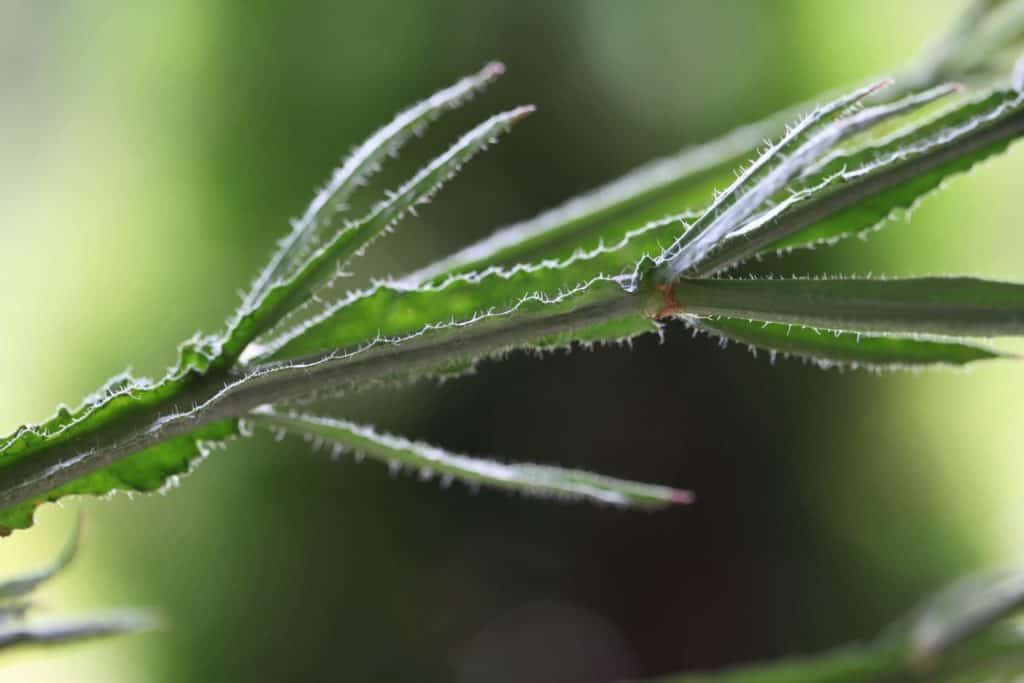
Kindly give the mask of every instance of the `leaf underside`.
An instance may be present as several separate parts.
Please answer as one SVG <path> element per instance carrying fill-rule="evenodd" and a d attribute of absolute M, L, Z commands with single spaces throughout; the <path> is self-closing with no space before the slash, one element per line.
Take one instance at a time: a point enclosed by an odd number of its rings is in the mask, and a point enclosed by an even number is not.
<path fill-rule="evenodd" d="M 335 453 L 352 452 L 358 457 L 364 456 L 387 463 L 394 472 L 403 469 L 413 470 L 423 481 L 437 477 L 444 486 L 454 480 L 473 486 L 483 486 L 511 491 L 534 497 L 546 497 L 564 500 L 584 500 L 613 506 L 655 509 L 669 505 L 692 502 L 692 493 L 678 489 L 617 479 L 582 471 L 537 464 L 508 464 L 448 452 L 435 446 L 376 432 L 371 428 L 340 420 L 293 412 L 282 412 L 267 408 L 253 412 L 252 419 L 281 436 L 287 433 L 299 434 L 320 444 L 326 443 Z"/>
<path fill-rule="evenodd" d="M 1005 357 L 1000 351 L 965 343 L 898 337 L 868 335 L 807 327 L 719 317 L 715 318 L 702 318 L 692 321 L 696 327 L 724 341 L 735 341 L 767 352 L 772 359 L 779 355 L 806 359 L 822 367 L 845 367 L 883 370 L 941 365 L 960 366 L 977 361 Z"/>
<path fill-rule="evenodd" d="M 48 476 L 87 458 L 94 452 L 86 446 L 79 450 L 74 445 L 98 442 L 113 435 L 129 440 L 158 411 L 174 405 L 176 399 L 202 380 L 217 359 L 205 344 L 195 343 L 182 346 L 180 363 L 161 381 L 156 383 L 124 376 L 115 379 L 73 411 L 62 409 L 50 420 L 37 426 L 21 428 L 0 444 L 0 482 L 9 490 Z M 161 489 L 175 476 L 187 473 L 203 452 L 204 442 L 222 442 L 238 435 L 237 420 L 226 419 L 202 427 L 188 434 L 164 441 L 50 489 L 46 492 L 0 510 L 0 535 L 31 526 L 35 509 L 41 504 L 71 495 L 104 495 L 114 491 L 152 492 Z M 62 449 L 66 452 L 54 458 L 48 468 L 39 471 L 34 462 Z M 32 476 L 22 475 L 32 465 Z"/>

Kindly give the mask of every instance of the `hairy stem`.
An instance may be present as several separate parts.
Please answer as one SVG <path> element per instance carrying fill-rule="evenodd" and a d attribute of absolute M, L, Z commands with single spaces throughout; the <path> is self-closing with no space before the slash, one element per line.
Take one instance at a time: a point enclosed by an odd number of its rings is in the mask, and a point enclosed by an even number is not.
<path fill-rule="evenodd" d="M 513 318 L 501 326 L 488 328 L 465 327 L 458 334 L 438 340 L 427 337 L 402 343 L 384 343 L 345 355 L 329 353 L 288 362 L 255 366 L 244 372 L 220 372 L 203 377 L 170 404 L 156 406 L 109 425 L 86 438 L 57 446 L 0 469 L 0 509 L 13 506 L 145 449 L 224 419 L 244 418 L 250 410 L 262 405 L 301 399 L 322 392 L 427 370 L 455 359 L 485 356 L 546 337 L 642 313 L 650 307 L 650 298 L 641 293 L 628 294 L 623 290 L 620 295 L 549 316 Z"/>

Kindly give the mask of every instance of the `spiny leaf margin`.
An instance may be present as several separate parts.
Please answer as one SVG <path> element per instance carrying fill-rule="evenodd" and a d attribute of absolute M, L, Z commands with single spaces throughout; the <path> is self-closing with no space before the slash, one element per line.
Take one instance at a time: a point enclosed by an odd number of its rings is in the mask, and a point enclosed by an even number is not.
<path fill-rule="evenodd" d="M 693 501 L 693 493 L 658 485 L 646 484 L 553 466 L 522 463 L 509 464 L 452 453 L 431 445 L 377 432 L 369 427 L 331 418 L 294 412 L 281 412 L 268 406 L 252 411 L 251 416 L 256 423 L 281 432 L 295 432 L 323 440 L 337 447 L 339 455 L 343 448 L 387 463 L 395 470 L 405 467 L 417 471 L 421 480 L 440 476 L 443 485 L 452 480 L 458 480 L 471 486 L 484 486 L 517 492 L 528 496 L 553 498 L 563 500 L 584 500 L 613 506 L 655 509 L 674 504 L 685 504 Z"/>

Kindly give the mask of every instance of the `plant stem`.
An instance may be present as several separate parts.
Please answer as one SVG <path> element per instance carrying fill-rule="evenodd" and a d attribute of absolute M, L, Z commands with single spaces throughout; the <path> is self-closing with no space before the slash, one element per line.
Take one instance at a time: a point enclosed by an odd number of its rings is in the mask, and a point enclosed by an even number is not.
<path fill-rule="evenodd" d="M 225 419 L 239 419 L 260 405 L 298 400 L 329 391 L 427 370 L 457 359 L 482 357 L 553 335 L 643 313 L 650 308 L 650 294 L 623 292 L 619 295 L 545 317 L 515 317 L 497 327 L 464 327 L 455 336 L 382 344 L 344 355 L 333 352 L 287 362 L 250 367 L 245 373 L 215 373 L 202 378 L 171 402 L 156 406 L 109 425 L 88 436 L 61 444 L 0 469 L 0 510 L 32 499 L 57 487 L 155 445 Z M 177 409 L 180 405 L 191 406 L 188 410 Z"/>

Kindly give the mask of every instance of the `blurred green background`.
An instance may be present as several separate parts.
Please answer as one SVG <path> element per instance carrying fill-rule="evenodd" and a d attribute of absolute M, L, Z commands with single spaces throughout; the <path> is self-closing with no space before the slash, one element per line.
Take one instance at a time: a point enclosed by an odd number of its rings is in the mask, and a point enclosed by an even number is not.
<path fill-rule="evenodd" d="M 169 494 L 45 507 L 35 530 L 0 541 L 0 571 L 29 568 L 55 553 L 79 506 L 87 512 L 87 536 L 74 569 L 46 590 L 46 604 L 62 613 L 118 605 L 152 605 L 167 621 L 164 631 L 68 648 L 20 653 L 0 664 L 0 679 L 22 681 L 604 681 L 811 651 L 870 635 L 925 594 L 962 572 L 1024 559 L 1024 499 L 1020 477 L 1024 366 L 1007 360 L 960 372 L 885 375 L 817 371 L 794 361 L 770 362 L 672 328 L 666 339 L 539 360 L 519 353 L 458 381 L 367 393 L 338 406 L 349 417 L 467 452 L 562 464 L 694 488 L 697 506 L 651 514 L 558 504 L 389 477 L 386 468 L 313 454 L 298 440 L 251 439 L 216 453 Z M 342 154 L 400 109 L 493 59 L 505 60 L 510 73 L 484 97 L 441 124 L 381 176 L 376 188 L 394 186 L 465 127 L 500 108 L 532 101 L 541 110 L 448 187 L 427 210 L 374 250 L 359 273 L 398 274 L 660 156 L 835 87 L 896 70 L 937 37 L 962 7 L 955 0 L 549 2 L 79 2 L 0 0 L 0 433 L 49 415 L 59 401 L 72 403 L 126 365 L 154 376 L 174 360 L 175 344 L 195 331 L 218 329 L 251 278 Z M 965 273 L 1024 279 L 1020 147 L 924 202 L 911 223 L 898 222 L 870 239 L 771 264 L 779 272 Z"/>

